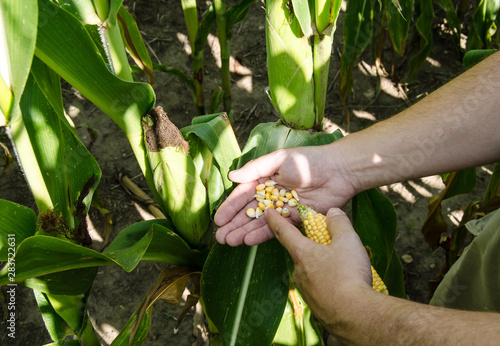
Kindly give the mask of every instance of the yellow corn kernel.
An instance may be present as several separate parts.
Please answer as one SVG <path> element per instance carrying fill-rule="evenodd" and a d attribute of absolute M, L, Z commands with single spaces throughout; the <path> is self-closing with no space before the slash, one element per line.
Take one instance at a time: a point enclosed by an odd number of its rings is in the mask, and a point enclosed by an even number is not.
<path fill-rule="evenodd" d="M 279 192 L 279 195 L 282 197 L 286 195 L 286 190 L 285 189 L 281 189 Z"/>
<path fill-rule="evenodd" d="M 281 215 L 284 217 L 289 217 L 290 215 L 290 211 L 286 208 L 282 208 Z"/>
<path fill-rule="evenodd" d="M 274 204 L 273 203 L 269 203 L 271 204 L 266 205 L 265 209 L 271 208 L 275 208 Z"/>
<path fill-rule="evenodd" d="M 291 191 L 292 196 L 297 200 L 295 201 L 299 201 L 300 200 L 298 195 L 296 191 L 297 190 L 291 190 Z"/>
<path fill-rule="evenodd" d="M 255 212 L 255 218 L 259 218 L 263 213 L 263 210 L 259 208 L 257 208 Z"/>
<path fill-rule="evenodd" d="M 286 198 L 289 199 L 293 198 L 293 195 L 289 192 L 288 191 L 285 195 Z"/>
<path fill-rule="evenodd" d="M 266 186 L 265 191 L 267 193 L 272 193 L 274 188 L 273 186 Z"/>
<path fill-rule="evenodd" d="M 287 198 L 282 196 L 278 198 L 280 199 L 279 200 L 285 203 L 286 203 L 290 200 Z"/>
<path fill-rule="evenodd" d="M 274 195 L 270 195 L 270 199 L 273 201 L 278 201 L 279 199 L 279 197 L 273 194 Z"/>
<path fill-rule="evenodd" d="M 298 204 L 296 199 L 294 198 L 290 199 L 289 198 L 288 205 L 291 207 L 297 206 L 297 204 Z"/>
<path fill-rule="evenodd" d="M 261 191 L 257 191 L 257 193 L 253 196 L 256 197 L 264 197 L 266 193 L 266 191 L 264 190 L 259 190 Z"/>
<path fill-rule="evenodd" d="M 282 207 L 284 206 L 284 202 L 280 200 L 279 200 L 277 201 L 276 202 L 276 207 Z"/>
<path fill-rule="evenodd" d="M 261 202 L 259 202 L 258 207 L 263 210 L 265 209 L 266 205 L 263 201 Z"/>
<path fill-rule="evenodd" d="M 274 187 L 274 185 L 278 184 L 274 181 L 272 180 L 268 180 L 264 182 L 265 186 L 269 187 L 270 186 Z"/>
<path fill-rule="evenodd" d="M 272 190 L 272 195 L 274 195 L 278 197 L 279 199 L 280 195 L 279 189 L 275 188 Z"/>
<path fill-rule="evenodd" d="M 275 210 L 281 214 L 282 212 L 282 208 L 280 207 L 276 207 Z"/>
<path fill-rule="evenodd" d="M 305 229 L 306 236 L 318 243 L 328 245 L 332 239 L 327 227 L 326 220 L 326 216 L 313 210 L 312 208 L 298 204 L 297 208 Z M 373 289 L 384 294 L 389 294 L 387 287 L 372 265 L 371 267 L 373 280 L 372 285 Z"/>
<path fill-rule="evenodd" d="M 251 218 L 255 218 L 256 214 L 256 212 L 254 208 L 248 208 L 246 211 L 246 215 Z"/>
<path fill-rule="evenodd" d="M 260 184 L 256 186 L 256 190 L 257 192 L 265 189 L 266 185 L 264 184 Z"/>
<path fill-rule="evenodd" d="M 272 195 L 268 192 L 269 193 L 266 193 L 264 198 L 268 200 L 270 200 L 271 196 Z"/>

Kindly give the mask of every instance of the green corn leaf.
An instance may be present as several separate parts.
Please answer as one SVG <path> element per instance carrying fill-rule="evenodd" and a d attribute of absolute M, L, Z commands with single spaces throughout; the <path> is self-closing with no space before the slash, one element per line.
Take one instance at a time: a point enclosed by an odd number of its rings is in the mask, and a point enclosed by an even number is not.
<path fill-rule="evenodd" d="M 17 110 L 17 106 L 20 100 L 27 79 L 35 48 L 35 44 L 37 35 L 38 13 L 38 5 L 36 0 L 29 0 L 25 1 L 0 1 L 0 45 L 4 45 L 0 49 L 1 54 L 0 58 L 3 66 L 0 72 L 0 76 L 4 83 L 0 97 L 0 126 L 6 125 Z M 44 17 L 40 20 L 48 20 L 48 17 Z M 10 88 L 10 93 L 6 90 Z M 4 120 L 1 112 L 5 116 Z"/>
<path fill-rule="evenodd" d="M 227 12 L 227 19 L 228 31 L 229 31 L 228 35 L 230 36 L 230 29 L 236 24 L 242 21 L 247 15 L 249 8 L 256 0 L 241 0 L 230 7 Z"/>
<path fill-rule="evenodd" d="M 206 313 L 223 338 L 226 345 L 270 345 L 273 339 L 284 311 L 288 289 L 288 272 L 286 264 L 285 252 L 282 246 L 275 239 L 257 246 L 249 247 L 245 246 L 233 247 L 217 244 L 212 249 L 203 269 L 201 283 L 202 294 Z"/>
<path fill-rule="evenodd" d="M 226 191 L 230 191 L 233 187 L 233 183 L 227 178 L 228 174 L 233 167 L 237 158 L 242 154 L 238 144 L 236 137 L 229 121 L 225 113 L 219 113 L 208 115 L 195 117 L 193 120 L 193 125 L 181 129 L 181 133 L 190 142 L 190 154 L 198 167 L 198 171 L 203 182 L 207 189 L 210 208 L 210 215 L 213 215 L 215 209 L 220 203 Z M 192 156 L 198 153 L 198 157 Z M 213 156 L 214 164 L 212 164 L 212 158 Z"/>
<path fill-rule="evenodd" d="M 36 228 L 36 215 L 34 211 L 29 208 L 23 206 L 0 198 L 0 262 L 6 262 L 13 254 L 11 249 L 9 254 L 9 248 L 13 248 L 13 246 L 16 250 L 23 240 L 35 234 Z"/>
<path fill-rule="evenodd" d="M 308 37 L 303 35 L 300 25 L 290 8 L 283 6 L 283 1 L 269 0 L 266 4 L 266 39 L 268 72 L 271 101 L 283 120 L 293 128 L 313 128 L 315 117 L 313 69 L 313 58 L 311 44 Z"/>
<path fill-rule="evenodd" d="M 389 34 L 395 51 L 401 56 L 404 56 L 406 41 L 408 36 L 413 10 L 414 0 L 403 0 L 399 1 L 400 7 L 398 8 L 393 1 L 385 0 L 385 5 L 388 21 Z"/>
<path fill-rule="evenodd" d="M 495 49 L 480 49 L 478 50 L 471 50 L 467 52 L 464 56 L 463 60 L 464 66 L 468 69 L 472 67 L 489 56 L 498 51 Z"/>
<path fill-rule="evenodd" d="M 83 294 L 91 289 L 97 274 L 98 267 L 94 267 L 90 268 L 83 268 L 64 271 L 31 278 L 24 281 L 22 284 L 37 291 L 49 294 L 60 295 L 78 295 Z"/>
<path fill-rule="evenodd" d="M 420 37 L 420 48 L 416 55 L 411 58 L 409 62 L 407 81 L 412 82 L 416 80 L 417 74 L 423 64 L 426 60 L 432 49 L 433 39 L 432 24 L 434 17 L 433 4 L 432 0 L 420 0 L 417 5 L 417 11 L 419 15 L 415 25 Z"/>
<path fill-rule="evenodd" d="M 332 134 L 318 133 L 311 135 L 308 131 L 291 129 L 278 122 L 279 123 L 262 123 L 256 126 L 252 131 L 246 145 L 238 162 L 237 168 L 241 168 L 249 161 L 281 148 L 299 146 L 328 144 L 342 137 L 341 131 L 337 131 Z"/>
<path fill-rule="evenodd" d="M 66 336 L 75 334 L 61 316 L 59 316 L 50 303 L 48 299 L 44 293 L 33 290 L 34 294 L 44 322 L 47 330 L 51 336 L 52 340 L 59 344 L 58 342 L 65 338 Z"/>
<path fill-rule="evenodd" d="M 42 235 L 38 235 L 26 238 L 20 243 L 16 253 L 16 282 L 22 282 L 27 279 L 33 278 L 74 269 L 94 267 L 104 265 L 117 265 L 129 272 L 133 270 L 141 260 L 165 263 L 181 266 L 191 266 L 195 268 L 201 268 L 208 253 L 191 249 L 187 243 L 178 235 L 174 232 L 172 223 L 167 220 L 151 220 L 137 223 L 128 227 L 120 233 L 105 251 L 101 253 L 62 239 Z M 4 285 L 10 282 L 8 275 L 8 267 L 4 266 L 0 271 L 0 285 Z M 33 284 L 43 284 L 39 281 Z"/>
<path fill-rule="evenodd" d="M 394 247 L 396 235 L 397 217 L 394 207 L 389 199 L 373 188 L 357 195 L 353 200 L 353 226 L 360 237 L 364 246 L 367 248 L 370 255 L 370 259 L 373 266 L 387 285 L 390 295 L 404 297 L 404 284 L 402 270 L 397 272 L 397 263 L 390 263 L 395 260 L 399 261 L 398 257 L 393 258 L 395 251 Z M 388 275 L 390 266 L 392 275 Z"/>
<path fill-rule="evenodd" d="M 344 31 L 343 35 L 344 49 L 341 57 L 340 68 L 340 75 L 339 92 L 344 105 L 351 91 L 353 81 L 352 72 L 354 67 L 359 57 L 370 41 L 373 29 L 372 18 L 373 15 L 371 5 L 371 1 L 365 0 L 361 1 L 348 1 L 344 21 Z"/>
<path fill-rule="evenodd" d="M 215 159 L 222 175 L 226 189 L 231 189 L 233 184 L 227 176 L 233 165 L 235 159 L 236 159 L 241 155 L 241 151 L 239 147 L 238 142 L 227 116 L 225 113 L 218 113 L 214 117 L 205 123 L 200 123 L 198 119 L 199 117 L 195 118 L 196 124 L 181 129 L 181 133 L 185 136 L 189 134 L 194 134 L 204 141 L 211 152 Z"/>
<path fill-rule="evenodd" d="M 500 1 L 496 0 L 480 0 L 469 24 L 469 33 L 466 45 L 466 51 L 473 49 L 485 49 L 491 48 L 492 41 L 492 37 L 496 30 L 496 27 L 494 23 L 500 8 Z"/>
<path fill-rule="evenodd" d="M 148 81 L 152 84 L 154 81 L 154 68 L 150 57 L 135 20 L 129 12 L 121 5 L 118 15 L 118 19 L 122 35 L 123 41 L 128 52 L 135 62 L 148 77 Z"/>

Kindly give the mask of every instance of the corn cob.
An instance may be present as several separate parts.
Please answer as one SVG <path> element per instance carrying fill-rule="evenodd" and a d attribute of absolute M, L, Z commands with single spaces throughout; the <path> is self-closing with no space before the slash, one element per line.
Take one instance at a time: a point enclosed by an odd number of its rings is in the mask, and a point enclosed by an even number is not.
<path fill-rule="evenodd" d="M 330 245 L 332 239 L 327 227 L 326 216 L 313 210 L 312 208 L 299 204 L 297 207 L 300 217 L 303 222 L 304 229 L 307 237 L 312 240 L 320 244 Z M 374 290 L 385 294 L 389 294 L 386 286 L 381 278 L 376 271 L 373 266 L 371 266 L 373 281 L 372 286 Z"/>

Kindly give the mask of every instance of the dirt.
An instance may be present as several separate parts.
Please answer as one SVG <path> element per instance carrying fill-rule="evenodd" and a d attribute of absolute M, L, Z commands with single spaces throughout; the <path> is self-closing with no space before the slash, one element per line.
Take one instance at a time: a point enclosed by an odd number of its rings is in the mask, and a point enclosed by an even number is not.
<path fill-rule="evenodd" d="M 410 85 L 401 84 L 407 61 L 396 56 L 394 75 L 384 76 L 381 94 L 376 96 L 377 78 L 366 74 L 371 61 L 369 51 L 365 52 L 354 72 L 354 90 L 348 102 L 351 113 L 350 132 L 355 132 L 398 113 L 462 72 L 463 68 L 449 35 L 441 29 L 443 13 L 436 12 L 434 44 L 429 61 L 425 63 L 416 82 Z M 79 136 L 87 146 L 93 140 L 87 128 L 93 130 L 96 138 L 91 150 L 103 172 L 98 192 L 113 215 L 114 226 L 111 240 L 127 226 L 150 217 L 142 204 L 134 201 L 118 183 L 118 174 L 125 174 L 147 192 L 147 186 L 125 136 L 109 118 L 66 83 L 63 83 L 65 107 L 78 129 Z M 276 121 L 277 117 L 265 92 L 267 82 L 264 8 L 259 1 L 251 6 L 247 19 L 232 29 L 231 54 L 235 59 L 238 73 L 232 73 L 232 94 L 236 135 L 242 148 L 252 128 L 260 122 Z M 428 301 L 428 282 L 440 268 L 444 259 L 443 251 L 432 252 L 424 241 L 420 230 L 426 217 L 429 196 L 440 192 L 439 178 L 434 177 L 380 188 L 394 203 L 398 216 L 397 254 L 402 258 L 408 299 L 424 303 Z M 101 267 L 91 293 L 88 310 L 92 323 L 106 346 L 126 323 L 165 265 L 153 263 L 142 263 L 129 274 L 114 266 Z M 179 1 L 150 0 L 146 3 L 126 1 L 125 4 L 136 18 L 154 62 L 178 68 L 189 74 L 191 60 L 186 52 L 184 39 L 187 34 Z M 174 336 L 175 319 L 181 309 L 160 301 L 153 309 L 152 326 L 145 345 L 179 345 L 204 344 L 192 334 L 198 323 L 192 310 L 178 331 Z M 173 123 L 179 127 L 189 125 L 195 112 L 192 96 L 183 82 L 171 75 L 157 73 L 154 87 L 157 97 L 157 104 L 164 108 Z M 51 341 L 46 331 L 31 290 L 22 286 L 17 299 L 18 323 L 16 345 L 41 345 Z M 330 69 L 330 85 L 326 110 L 325 130 L 331 131 L 338 127 L 347 132 L 347 123 L 338 92 L 338 72 L 343 14 L 340 14 Z M 33 198 L 16 163 L 0 181 L 0 197 L 36 209 Z M 207 101 L 220 82 L 220 74 L 212 51 L 216 47 L 212 35 L 205 51 L 206 67 L 204 77 Z M 470 200 L 481 198 L 489 176 L 485 169 L 478 168 L 479 178 L 476 193 L 447 200 L 444 206 L 446 215 L 466 206 Z M 89 223 L 101 234 L 104 228 L 103 216 L 95 209 L 91 209 Z M 11 344 L 5 334 L 5 319 L 1 321 L 0 344 Z M 391 71 L 392 52 L 386 49 L 384 64 L 387 70 Z M 93 232 L 94 245 L 97 249 L 103 241 Z M 0 140 L 7 145 L 8 138 L 0 131 Z M 409 49 L 418 48 L 418 42 L 413 42 Z"/>

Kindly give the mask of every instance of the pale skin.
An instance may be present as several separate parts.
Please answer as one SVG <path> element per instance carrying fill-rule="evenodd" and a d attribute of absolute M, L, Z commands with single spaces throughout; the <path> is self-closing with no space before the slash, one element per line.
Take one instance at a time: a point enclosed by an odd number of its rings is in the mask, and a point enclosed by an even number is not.
<path fill-rule="evenodd" d="M 234 246 L 242 244 L 256 245 L 275 236 L 290 253 L 295 263 L 294 279 L 305 299 L 327 330 L 350 343 L 365 344 L 482 344 L 498 342 L 500 335 L 500 313 L 460 311 L 426 305 L 384 295 L 372 290 L 370 266 L 366 252 L 344 213 L 339 209 L 359 192 L 383 185 L 500 161 L 500 70 L 500 52 L 499 51 L 403 112 L 391 118 L 325 146 L 282 149 L 250 162 L 241 169 L 230 173 L 230 179 L 240 184 L 220 207 L 215 217 L 216 224 L 221 226 L 216 235 L 217 241 Z M 256 184 L 272 178 L 281 186 L 296 189 L 300 197 L 300 202 L 326 214 L 328 210 L 328 227 L 334 239 L 329 246 L 317 244 L 303 236 L 293 224 L 298 222 L 298 214 L 292 209 L 292 218 L 284 219 L 273 210 L 266 211 L 265 217 L 251 220 L 245 214 L 245 210 L 255 204 L 253 196 Z"/>

